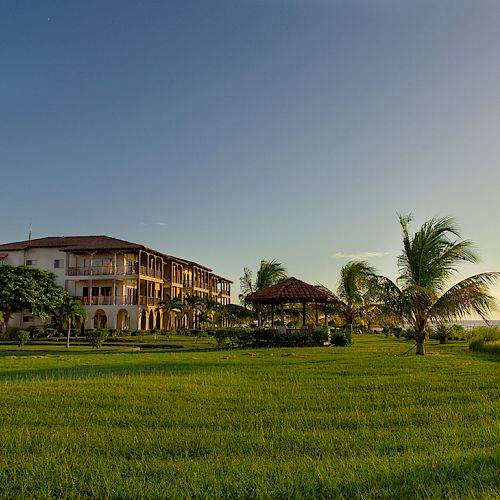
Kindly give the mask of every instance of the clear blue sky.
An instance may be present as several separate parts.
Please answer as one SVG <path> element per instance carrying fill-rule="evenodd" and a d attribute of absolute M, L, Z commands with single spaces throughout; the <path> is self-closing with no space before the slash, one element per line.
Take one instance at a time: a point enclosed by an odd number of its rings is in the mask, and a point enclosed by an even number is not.
<path fill-rule="evenodd" d="M 372 0 L 82 1 L 3 0 L 0 21 L 0 88 L 1 242 L 26 239 L 31 220 L 34 238 L 49 235 L 105 234 L 141 243 L 166 252 L 205 263 L 238 283 L 244 265 L 256 269 L 262 258 L 284 261 L 291 275 L 335 288 L 340 266 L 352 256 L 377 253 L 367 259 L 387 276 L 396 277 L 396 259 L 402 244 L 396 213 L 414 213 L 415 228 L 429 216 L 455 215 L 465 236 L 476 243 L 482 257 L 481 264 L 464 268 L 464 274 L 500 269 L 500 2 L 494 0 Z"/>

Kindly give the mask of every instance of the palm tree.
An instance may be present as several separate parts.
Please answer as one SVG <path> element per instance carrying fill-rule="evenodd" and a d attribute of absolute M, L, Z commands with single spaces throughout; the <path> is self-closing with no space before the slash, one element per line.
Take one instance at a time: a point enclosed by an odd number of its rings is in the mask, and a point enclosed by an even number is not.
<path fill-rule="evenodd" d="M 189 294 L 184 297 L 184 310 L 186 311 L 188 318 L 188 328 L 196 328 L 197 320 L 197 312 L 201 310 L 203 306 L 203 298 L 197 295 L 193 294 Z"/>
<path fill-rule="evenodd" d="M 164 318 L 166 315 L 167 321 L 167 330 L 170 330 L 171 326 L 171 314 L 180 315 L 184 311 L 184 307 L 183 300 L 179 297 L 171 297 L 167 296 L 164 300 L 159 303 L 158 309 L 164 311 Z"/>
<path fill-rule="evenodd" d="M 341 268 L 339 281 L 336 292 L 338 303 L 333 305 L 333 312 L 342 318 L 344 323 L 349 329 L 352 335 L 355 323 L 363 319 L 374 306 L 373 297 L 372 293 L 376 279 L 376 270 L 365 261 L 350 261 Z"/>
<path fill-rule="evenodd" d="M 240 279 L 241 294 L 239 296 L 241 304 L 244 306 L 253 308 L 255 306 L 246 300 L 249 295 L 257 291 L 271 286 L 287 278 L 287 271 L 283 264 L 274 259 L 269 261 L 262 260 L 254 282 L 253 277 L 253 272 L 248 268 L 244 268 L 244 275 Z M 257 306 L 257 316 L 259 328 L 262 324 L 262 319 L 261 306 Z"/>
<path fill-rule="evenodd" d="M 240 287 L 241 289 L 240 300 L 243 305 L 247 305 L 246 298 L 250 294 L 273 285 L 287 278 L 287 271 L 283 264 L 274 259 L 269 261 L 262 260 L 255 281 L 253 279 L 253 272 L 248 268 L 244 268 L 244 275 L 240 279 Z"/>
<path fill-rule="evenodd" d="M 433 218 L 425 222 L 412 238 L 409 234 L 409 226 L 412 216 L 399 216 L 403 234 L 403 252 L 398 259 L 399 276 L 396 284 L 387 278 L 379 276 L 380 297 L 387 308 L 409 323 L 415 332 L 416 350 L 417 355 L 425 355 L 424 342 L 431 322 L 440 323 L 462 318 L 474 312 L 486 320 L 487 315 L 496 305 L 495 299 L 489 294 L 488 287 L 500 277 L 500 273 L 494 272 L 478 274 L 465 279 L 447 289 L 447 284 L 457 271 L 458 265 L 464 262 L 474 263 L 479 260 L 470 240 L 462 240 L 453 217 Z"/>
<path fill-rule="evenodd" d="M 66 348 L 69 348 L 70 342 L 71 326 L 73 325 L 78 321 L 86 319 L 87 313 L 84 307 L 80 301 L 72 298 L 73 297 L 68 297 L 61 307 L 60 312 L 60 317 L 63 324 L 67 321 L 67 335 Z"/>

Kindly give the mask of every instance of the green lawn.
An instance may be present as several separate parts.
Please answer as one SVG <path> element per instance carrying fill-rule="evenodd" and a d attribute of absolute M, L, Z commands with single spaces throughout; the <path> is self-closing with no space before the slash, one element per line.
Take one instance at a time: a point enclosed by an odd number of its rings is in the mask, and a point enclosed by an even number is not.
<path fill-rule="evenodd" d="M 463 343 L 440 346 L 431 342 L 428 356 L 400 355 L 412 344 L 379 336 L 355 336 L 353 347 L 217 351 L 173 350 L 163 352 L 125 351 L 120 346 L 96 352 L 77 345 L 68 352 L 56 345 L 28 346 L 19 351 L 14 345 L 0 346 L 0 496 L 4 498 L 357 498 L 495 498 L 499 496 L 499 363 L 492 358 L 468 352 Z"/>

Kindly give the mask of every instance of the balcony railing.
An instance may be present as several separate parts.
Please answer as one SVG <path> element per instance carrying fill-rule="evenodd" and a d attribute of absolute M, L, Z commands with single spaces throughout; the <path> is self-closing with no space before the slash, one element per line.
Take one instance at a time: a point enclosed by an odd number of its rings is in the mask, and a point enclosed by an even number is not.
<path fill-rule="evenodd" d="M 194 280 L 184 279 L 182 285 L 186 288 L 198 288 L 206 290 L 210 290 L 210 285 L 207 283 L 200 280 Z"/>
<path fill-rule="evenodd" d="M 112 266 L 103 266 L 81 267 L 68 267 L 67 272 L 67 276 L 80 276 L 103 275 L 133 275 L 138 273 L 138 265 L 116 266 L 116 267 Z"/>
<path fill-rule="evenodd" d="M 139 301 L 140 305 L 153 306 L 158 306 L 158 304 L 160 301 L 160 299 L 152 297 L 147 297 L 141 296 Z"/>
<path fill-rule="evenodd" d="M 102 296 L 99 295 L 90 297 L 86 296 L 76 296 L 75 298 L 81 301 L 83 305 L 137 305 L 137 298 L 133 297 L 123 296 Z"/>
<path fill-rule="evenodd" d="M 163 274 L 161 270 L 152 269 L 144 266 L 140 266 L 140 274 L 159 279 L 163 279 Z"/>

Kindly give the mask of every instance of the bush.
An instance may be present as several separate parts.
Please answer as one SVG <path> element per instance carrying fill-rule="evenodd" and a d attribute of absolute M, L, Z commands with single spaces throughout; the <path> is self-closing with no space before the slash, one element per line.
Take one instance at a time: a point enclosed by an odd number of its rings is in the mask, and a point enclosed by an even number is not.
<path fill-rule="evenodd" d="M 406 341 L 407 340 L 415 340 L 415 333 L 413 329 L 407 329 L 403 331 L 403 335 Z"/>
<path fill-rule="evenodd" d="M 19 347 L 23 347 L 28 341 L 30 336 L 30 332 L 27 330 L 25 330 L 20 329 L 15 331 L 15 338 Z"/>
<path fill-rule="evenodd" d="M 236 328 L 224 328 L 207 330 L 207 334 L 215 338 L 218 347 L 261 347 L 284 346 L 294 346 L 321 345 L 328 340 L 328 332 L 325 326 L 318 329 L 296 330 L 287 330 L 283 331 L 266 329 Z"/>
<path fill-rule="evenodd" d="M 340 330 L 335 330 L 330 336 L 330 338 L 332 345 L 337 346 L 347 346 L 352 344 L 352 336 L 350 331 Z"/>
<path fill-rule="evenodd" d="M 93 329 L 85 331 L 86 337 L 90 345 L 94 348 L 100 348 L 109 335 L 109 331 L 106 329 Z"/>
<path fill-rule="evenodd" d="M 500 330 L 496 327 L 490 327 L 484 326 L 482 327 L 477 327 L 472 330 L 473 337 L 469 344 L 469 349 L 478 352 L 482 352 L 496 355 L 500 355 Z"/>
<path fill-rule="evenodd" d="M 441 324 L 440 324 L 431 331 L 431 338 L 435 338 L 439 340 L 441 344 L 445 344 L 449 338 L 451 333 L 451 329 L 447 325 Z"/>
<path fill-rule="evenodd" d="M 43 327 L 31 327 L 30 330 L 31 335 L 32 339 L 36 339 L 37 338 L 42 337 L 45 335 L 45 331 Z"/>
<path fill-rule="evenodd" d="M 449 327 L 449 338 L 453 340 L 464 340 L 467 338 L 468 334 L 464 327 L 460 325 L 456 324 L 454 324 Z"/>
<path fill-rule="evenodd" d="M 403 334 L 403 329 L 400 327 L 393 327 L 393 334 L 398 340 Z"/>
<path fill-rule="evenodd" d="M 58 337 L 59 335 L 59 333 L 57 329 L 52 327 L 45 327 L 44 332 L 45 336 L 48 338 L 54 337 Z"/>

